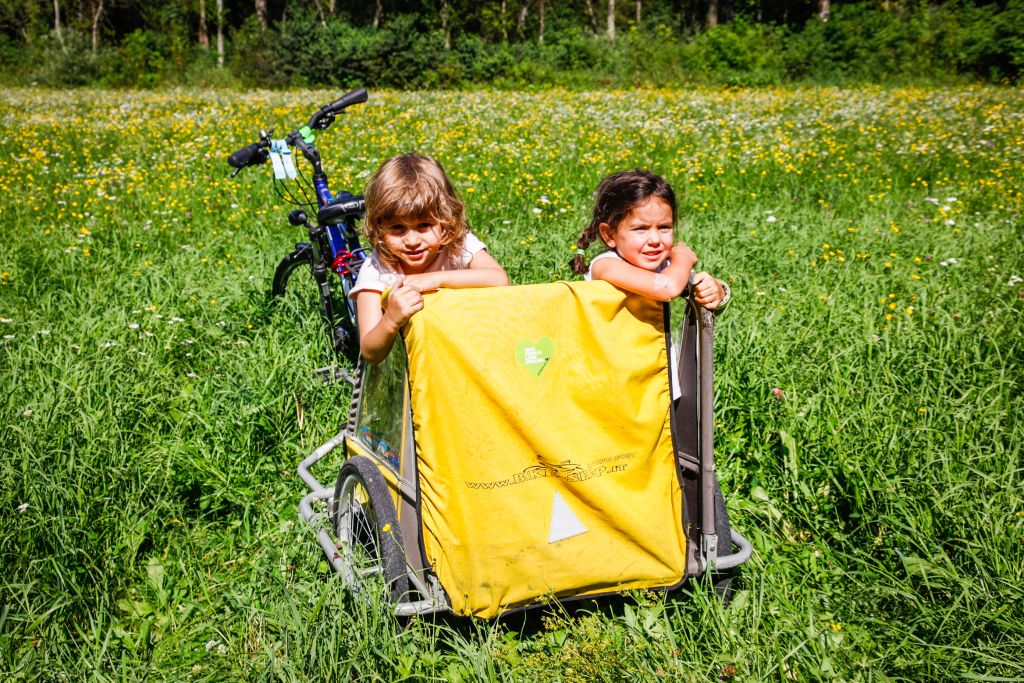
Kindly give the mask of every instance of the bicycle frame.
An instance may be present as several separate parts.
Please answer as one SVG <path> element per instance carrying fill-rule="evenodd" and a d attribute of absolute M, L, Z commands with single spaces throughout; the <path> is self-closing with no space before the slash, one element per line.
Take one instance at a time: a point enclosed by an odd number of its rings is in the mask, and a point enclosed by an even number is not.
<path fill-rule="evenodd" d="M 342 291 L 351 319 L 355 322 L 355 311 L 354 302 L 347 296 L 354 285 L 356 276 L 371 248 L 361 246 L 356 226 L 358 214 L 350 214 L 343 217 L 340 222 L 324 225 L 318 220 L 316 225 L 309 230 L 311 242 L 308 247 L 313 250 L 312 259 L 315 280 L 320 284 L 317 269 L 324 268 L 333 272 L 340 282 Z M 356 196 L 344 190 L 336 196 L 331 193 L 326 175 L 315 184 L 318 210 L 333 204 L 357 201 Z"/>

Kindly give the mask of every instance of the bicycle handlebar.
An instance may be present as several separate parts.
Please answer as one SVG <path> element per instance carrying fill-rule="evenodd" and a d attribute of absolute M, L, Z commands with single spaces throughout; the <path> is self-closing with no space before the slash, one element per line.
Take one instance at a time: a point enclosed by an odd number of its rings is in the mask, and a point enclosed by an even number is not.
<path fill-rule="evenodd" d="M 320 108 L 310 119 L 307 125 L 310 129 L 326 130 L 334 121 L 336 115 L 341 113 L 347 107 L 365 102 L 368 98 L 368 94 L 365 88 L 359 88 L 343 95 L 333 102 Z"/>
<path fill-rule="evenodd" d="M 227 160 L 228 164 L 234 168 L 240 169 L 250 165 L 258 165 L 266 162 L 268 158 L 267 149 L 268 144 L 261 142 L 257 142 L 249 145 L 238 150 L 229 156 Z"/>
<path fill-rule="evenodd" d="M 342 96 L 338 99 L 328 105 L 331 111 L 337 113 L 350 106 L 366 102 L 368 98 L 368 94 L 365 88 L 360 87 Z"/>
<path fill-rule="evenodd" d="M 348 107 L 366 102 L 369 94 L 365 88 L 360 87 L 343 95 L 331 103 L 320 108 L 310 119 L 307 125 L 308 129 L 324 130 L 333 123 L 335 116 Z M 243 168 L 264 163 L 268 160 L 270 143 L 268 133 L 264 132 L 261 136 L 261 141 L 242 148 L 230 155 L 227 160 L 229 165 L 236 169 L 232 174 L 232 178 Z M 319 172 L 319 158 L 310 138 L 310 144 L 305 144 L 304 138 L 311 131 L 303 129 L 291 132 L 287 137 L 288 144 L 299 148 L 310 162 L 314 164 L 314 171 Z"/>

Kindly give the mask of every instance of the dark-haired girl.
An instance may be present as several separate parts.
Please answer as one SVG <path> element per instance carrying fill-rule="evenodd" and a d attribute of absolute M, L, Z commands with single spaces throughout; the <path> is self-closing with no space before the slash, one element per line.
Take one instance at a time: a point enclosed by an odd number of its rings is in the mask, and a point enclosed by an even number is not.
<path fill-rule="evenodd" d="M 705 272 L 691 273 L 698 259 L 692 249 L 683 242 L 674 240 L 674 228 L 677 214 L 675 192 L 663 178 L 647 171 L 637 170 L 612 174 L 603 180 L 597 190 L 591 222 L 578 239 L 576 255 L 572 262 L 573 270 L 588 279 L 606 280 L 620 288 L 659 301 L 668 301 L 680 295 L 689 283 L 692 287 L 697 302 L 709 309 L 715 309 L 729 299 L 727 287 Z M 608 248 L 587 264 L 584 251 L 599 237 Z"/>

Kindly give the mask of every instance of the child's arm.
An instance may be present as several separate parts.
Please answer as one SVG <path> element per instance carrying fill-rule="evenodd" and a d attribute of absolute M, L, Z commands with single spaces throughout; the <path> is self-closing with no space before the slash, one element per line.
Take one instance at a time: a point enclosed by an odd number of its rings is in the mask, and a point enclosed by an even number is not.
<path fill-rule="evenodd" d="M 418 289 L 400 279 L 390 291 L 387 303 L 387 308 L 382 310 L 381 300 L 381 292 L 366 290 L 358 292 L 356 296 L 357 320 L 360 332 L 360 350 L 363 357 L 372 364 L 378 364 L 387 357 L 401 328 L 415 313 L 423 308 L 423 299 Z"/>
<path fill-rule="evenodd" d="M 691 271 L 697 259 L 693 251 L 685 244 L 681 242 L 672 247 L 669 265 L 660 272 L 649 271 L 616 258 L 606 258 L 594 261 L 591 273 L 593 279 L 607 281 L 620 288 L 659 301 L 669 301 L 679 296 L 688 284 Z"/>
<path fill-rule="evenodd" d="M 501 265 L 485 250 L 481 250 L 474 254 L 467 269 L 439 271 L 405 276 L 405 283 L 423 292 L 433 291 L 442 288 L 466 288 L 500 286 L 505 286 L 509 284 L 509 279 Z"/>

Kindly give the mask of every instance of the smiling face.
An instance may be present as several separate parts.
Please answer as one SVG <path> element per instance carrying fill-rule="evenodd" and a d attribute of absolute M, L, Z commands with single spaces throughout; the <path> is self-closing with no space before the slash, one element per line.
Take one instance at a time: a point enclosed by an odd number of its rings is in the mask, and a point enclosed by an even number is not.
<path fill-rule="evenodd" d="M 603 241 L 628 263 L 648 271 L 656 271 L 669 256 L 673 243 L 673 218 L 671 206 L 660 197 L 652 196 L 636 206 L 613 229 L 606 223 L 602 223 L 599 228 Z"/>
<path fill-rule="evenodd" d="M 422 273 L 428 270 L 436 259 L 442 244 L 441 230 L 437 221 L 429 216 L 425 216 L 393 219 L 384 231 L 383 242 L 387 250 L 396 257 L 403 272 L 409 275 Z"/>

